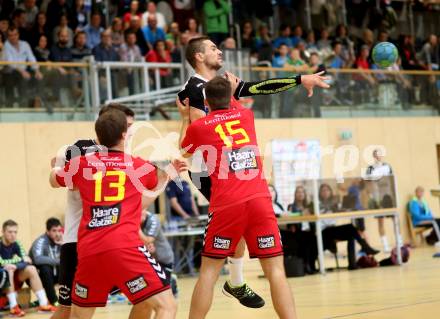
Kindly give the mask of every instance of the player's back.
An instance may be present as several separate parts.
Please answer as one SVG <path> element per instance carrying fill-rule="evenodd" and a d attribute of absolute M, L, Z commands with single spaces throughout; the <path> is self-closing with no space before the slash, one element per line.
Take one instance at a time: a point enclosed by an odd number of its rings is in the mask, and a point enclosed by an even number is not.
<path fill-rule="evenodd" d="M 254 117 L 252 111 L 244 108 L 240 109 L 217 110 L 210 113 L 205 117 L 194 122 L 188 129 L 186 142 L 193 142 L 196 148 L 200 146 L 199 150 L 204 150 L 203 154 L 212 182 L 212 192 L 210 204 L 211 209 L 230 206 L 257 197 L 270 196 L 264 175 L 255 132 Z"/>
<path fill-rule="evenodd" d="M 73 178 L 74 185 L 79 189 L 83 203 L 83 215 L 78 233 L 78 254 L 83 257 L 88 255 L 95 254 L 108 250 L 139 246 L 141 242 L 138 235 L 142 201 L 142 192 L 146 189 L 153 189 L 157 184 L 157 179 L 155 167 L 139 158 L 132 157 L 122 152 L 110 151 L 106 153 L 100 153 L 80 157 L 78 173 Z"/>

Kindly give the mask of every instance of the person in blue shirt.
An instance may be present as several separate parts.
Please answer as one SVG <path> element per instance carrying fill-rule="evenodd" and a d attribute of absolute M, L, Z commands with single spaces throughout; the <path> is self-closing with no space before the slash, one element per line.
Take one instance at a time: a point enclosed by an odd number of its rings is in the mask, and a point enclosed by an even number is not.
<path fill-rule="evenodd" d="M 278 48 L 281 46 L 280 45 L 284 44 L 291 48 L 293 47 L 291 36 L 291 27 L 287 25 L 281 25 L 280 28 L 280 36 L 274 40 L 273 45 L 274 47 Z"/>
<path fill-rule="evenodd" d="M 90 23 L 85 27 L 83 31 L 86 33 L 87 37 L 87 47 L 91 49 L 95 48 L 101 41 L 101 34 L 104 30 L 101 26 L 101 15 L 98 13 L 94 13 L 91 17 Z"/>
<path fill-rule="evenodd" d="M 284 67 L 287 63 L 289 57 L 288 56 L 289 49 L 287 45 L 282 43 L 278 49 L 278 55 L 275 55 L 272 60 L 272 66 L 275 67 L 280 67 L 280 68 Z"/>
<path fill-rule="evenodd" d="M 440 218 L 434 218 L 434 217 L 425 199 L 423 198 L 424 194 L 424 187 L 418 186 L 415 190 L 415 196 L 409 201 L 408 205 L 408 209 L 411 215 L 412 221 L 414 227 L 425 227 L 428 225 L 432 224 L 435 232 L 437 236 L 437 241 L 440 237 Z"/>
<path fill-rule="evenodd" d="M 329 68 L 336 69 L 340 69 L 345 67 L 345 62 L 342 57 L 341 55 L 342 51 L 342 44 L 339 42 L 335 41 L 332 46 L 333 48 L 333 53 L 334 57 L 333 58 L 330 62 L 329 64 Z"/>
<path fill-rule="evenodd" d="M 152 14 L 149 14 L 147 22 L 149 24 L 142 28 L 142 31 L 144 35 L 144 37 L 150 50 L 154 49 L 153 48 L 154 43 L 159 40 L 165 41 L 166 35 L 163 29 L 159 27 L 157 27 L 157 19 L 156 15 Z"/>

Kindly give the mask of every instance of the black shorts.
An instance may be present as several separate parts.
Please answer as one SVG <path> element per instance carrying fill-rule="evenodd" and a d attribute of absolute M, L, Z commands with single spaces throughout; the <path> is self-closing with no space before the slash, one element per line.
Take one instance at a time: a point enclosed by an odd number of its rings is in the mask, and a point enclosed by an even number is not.
<path fill-rule="evenodd" d="M 191 171 L 188 171 L 190 177 L 193 183 L 199 190 L 206 199 L 208 201 L 210 201 L 211 191 L 211 180 L 209 176 L 203 176 L 206 175 L 206 172 L 199 173 L 199 172 L 192 173 Z"/>
<path fill-rule="evenodd" d="M 59 284 L 59 304 L 63 306 L 71 306 L 72 303 L 71 298 L 71 291 L 76 270 L 78 262 L 77 253 L 77 243 L 67 243 L 62 245 L 60 255 L 60 261 Z"/>

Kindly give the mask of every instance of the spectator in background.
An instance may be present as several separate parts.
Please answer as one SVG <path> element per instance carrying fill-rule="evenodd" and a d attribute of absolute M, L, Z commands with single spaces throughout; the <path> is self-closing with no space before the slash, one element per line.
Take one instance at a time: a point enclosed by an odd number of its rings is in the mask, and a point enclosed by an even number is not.
<path fill-rule="evenodd" d="M 86 7 L 85 6 L 85 0 L 75 0 L 74 21 L 73 29 L 75 30 L 75 33 L 85 28 L 88 22 L 88 12 Z"/>
<path fill-rule="evenodd" d="M 59 22 L 62 15 L 67 15 L 70 22 L 72 22 L 75 20 L 73 16 L 73 12 L 66 0 L 52 0 L 48 5 L 46 13 L 47 17 L 47 22 L 48 28 L 49 30 L 53 30 Z"/>
<path fill-rule="evenodd" d="M 369 51 L 373 48 L 374 44 L 374 36 L 373 32 L 369 29 L 364 29 L 363 33 L 362 34 L 362 40 L 361 38 L 358 42 L 357 50 L 358 54 L 362 49 L 364 46 L 364 48 L 367 47 Z M 341 30 L 345 30 L 345 28 L 341 28 Z"/>
<path fill-rule="evenodd" d="M 167 25 L 166 24 L 165 18 L 163 14 L 159 12 L 157 12 L 157 8 L 155 3 L 153 1 L 149 1 L 147 5 L 147 10 L 142 16 L 142 25 L 145 26 L 149 25 L 148 21 L 150 16 L 154 15 L 156 19 L 157 23 L 157 27 L 163 29 L 161 30 L 165 30 Z"/>
<path fill-rule="evenodd" d="M 34 65 L 29 68 L 25 65 L 9 65 L 6 75 L 7 82 L 14 84 L 11 89 L 6 90 L 6 98 L 9 102 L 7 103 L 12 106 L 14 98 L 14 86 L 18 91 L 18 102 L 21 106 L 27 97 L 32 93 L 28 88 L 35 88 L 39 93 L 40 83 L 43 77 L 37 65 Z M 8 31 L 8 39 L 4 45 L 5 55 L 5 60 L 11 62 L 36 62 L 36 59 L 28 43 L 24 41 L 19 40 L 19 33 L 18 29 L 11 27 Z M 27 94 L 22 94 L 22 92 L 27 92 Z"/>
<path fill-rule="evenodd" d="M 84 31 L 80 31 L 75 34 L 74 41 L 74 45 L 71 50 L 72 56 L 73 61 L 80 61 L 84 59 L 85 57 L 93 55 L 91 49 L 86 46 L 87 40 L 87 36 L 85 32 Z"/>
<path fill-rule="evenodd" d="M 221 50 L 225 49 L 229 50 L 233 50 L 237 49 L 236 42 L 234 38 L 230 37 L 229 37 L 225 39 L 220 46 Z"/>
<path fill-rule="evenodd" d="M 309 53 L 316 52 L 320 51 L 318 49 L 317 43 L 316 45 L 315 34 L 313 30 L 307 33 L 306 44 L 306 48 Z"/>
<path fill-rule="evenodd" d="M 4 268 L 9 274 L 10 287 L 6 290 L 10 308 L 11 315 L 21 317 L 25 315 L 25 313 L 20 307 L 17 302 L 17 295 L 16 291 L 21 288 L 24 282 L 29 280 L 31 288 L 37 297 L 39 302 L 38 310 L 45 312 L 53 312 L 56 308 L 48 303 L 48 300 L 36 268 L 32 265 L 32 261 L 27 255 L 21 243 L 17 240 L 18 224 L 12 220 L 6 220 L 2 226 L 2 235 L 0 245 L 0 266 Z"/>
<path fill-rule="evenodd" d="M 182 37 L 181 33 L 179 29 L 179 26 L 177 22 L 174 22 L 170 24 L 169 31 L 166 35 L 166 40 L 168 41 L 172 41 L 175 49 L 180 49 L 182 45 Z"/>
<path fill-rule="evenodd" d="M 289 25 L 281 25 L 280 28 L 280 35 L 274 40 L 273 45 L 275 48 L 279 48 L 281 44 L 285 44 L 288 48 L 292 48 L 293 46 L 291 36 L 291 29 Z"/>
<path fill-rule="evenodd" d="M 92 49 L 92 53 L 94 56 L 96 61 L 100 62 L 107 61 L 119 61 L 120 59 L 118 52 L 116 51 L 112 45 L 112 42 L 111 31 L 108 29 L 101 32 L 101 36 L 100 43 Z"/>
<path fill-rule="evenodd" d="M 440 47 L 438 42 L 438 38 L 435 34 L 431 34 L 428 39 L 426 43 L 424 44 L 420 53 L 420 59 L 421 63 L 425 69 L 432 71 L 439 70 L 440 62 Z"/>
<path fill-rule="evenodd" d="M 258 61 L 272 61 L 273 51 L 272 40 L 267 24 L 261 24 L 259 28 L 259 34 L 256 38 L 255 43 L 255 48 L 257 52 L 258 57 Z"/>
<path fill-rule="evenodd" d="M 38 13 L 38 8 L 36 5 L 36 0 L 24 0 L 24 1 L 21 5 L 17 6 L 24 11 L 25 21 L 25 29 L 28 30 L 32 29 L 33 26 L 35 22 L 35 19 Z"/>
<path fill-rule="evenodd" d="M 333 54 L 331 59 L 330 60 L 329 64 L 329 68 L 338 69 L 339 69 L 343 68 L 347 66 L 342 56 L 342 45 L 340 42 L 336 41 L 333 44 Z"/>
<path fill-rule="evenodd" d="M 126 30 L 132 32 L 136 34 L 136 42 L 140 49 L 143 56 L 147 53 L 149 49 L 143 33 L 141 27 L 141 21 L 139 17 L 137 16 L 132 16 L 130 23 L 130 27 Z"/>
<path fill-rule="evenodd" d="M 307 73 L 312 74 L 317 73 L 322 71 L 326 71 L 325 67 L 321 62 L 319 55 L 317 52 L 312 52 L 310 56 L 309 61 Z M 313 116 L 317 118 L 321 117 L 321 112 L 320 107 L 322 104 L 322 94 L 321 89 L 317 89 L 314 93 L 312 97 L 310 97 L 310 103 L 312 106 L 313 112 Z"/>
<path fill-rule="evenodd" d="M 142 15 L 143 14 L 139 13 L 139 1 L 135 0 L 132 0 L 130 4 L 130 8 L 129 12 L 125 13 L 123 17 L 124 27 L 124 29 L 127 29 L 129 27 L 132 17 L 137 16 L 142 19 Z"/>
<path fill-rule="evenodd" d="M 43 286 L 50 304 L 55 304 L 58 300 L 55 290 L 55 286 L 58 282 L 60 259 L 60 253 L 62 241 L 62 226 L 60 221 L 56 218 L 49 218 L 46 222 L 46 233 L 37 238 L 33 243 L 29 252 L 29 256 L 38 270 Z"/>
<path fill-rule="evenodd" d="M 32 48 L 36 47 L 41 36 L 42 35 L 46 36 L 48 43 L 48 47 L 50 47 L 52 37 L 49 35 L 49 31 L 46 22 L 47 22 L 46 15 L 45 13 L 41 12 L 39 12 L 36 17 L 36 20 L 32 29 L 29 34 L 29 40 L 28 42 Z"/>
<path fill-rule="evenodd" d="M 50 52 L 48 48 L 48 40 L 46 36 L 41 34 L 38 40 L 38 44 L 34 49 L 34 54 L 38 62 L 45 62 L 49 61 L 49 58 Z"/>
<path fill-rule="evenodd" d="M 278 196 L 278 194 L 274 186 L 270 184 L 268 185 L 270 194 L 271 195 L 273 208 L 276 216 L 279 217 L 284 214 L 284 210 L 283 206 L 279 203 Z"/>
<path fill-rule="evenodd" d="M 307 71 L 308 67 L 306 63 L 301 57 L 300 50 L 297 48 L 293 48 L 287 61 L 288 66 L 294 70 L 294 72 L 303 72 Z"/>
<path fill-rule="evenodd" d="M 143 57 L 139 48 L 136 43 L 136 34 L 129 30 L 125 32 L 125 43 L 122 44 L 120 50 L 119 49 L 120 57 L 121 61 L 128 62 L 143 62 Z M 136 90 L 135 85 L 135 80 L 133 71 L 132 67 L 125 70 L 127 75 L 127 82 L 129 93 L 130 95 L 135 94 Z"/>
<path fill-rule="evenodd" d="M 389 40 L 389 35 L 387 31 L 385 30 L 381 30 L 380 32 L 379 30 L 378 36 L 378 40 L 376 41 L 381 42 L 388 42 Z"/>
<path fill-rule="evenodd" d="M 148 46 L 149 50 L 153 50 L 153 45 L 159 40 L 165 41 L 166 36 L 164 31 L 162 28 L 158 27 L 157 19 L 155 15 L 151 13 L 148 17 L 148 25 L 144 26 L 142 29 L 143 34 Z"/>
<path fill-rule="evenodd" d="M 155 42 L 153 49 L 149 51 L 145 58 L 146 62 L 161 63 L 171 63 L 171 57 L 170 53 L 166 48 L 165 41 L 159 40 Z M 172 78 L 171 77 L 171 69 L 167 68 L 161 68 L 159 70 L 161 82 L 161 87 L 170 86 Z"/>
<path fill-rule="evenodd" d="M 289 49 L 287 45 L 282 43 L 278 49 L 278 54 L 273 57 L 272 62 L 272 66 L 281 68 L 285 67 L 288 61 L 289 56 L 288 58 Z"/>
<path fill-rule="evenodd" d="M 341 43 L 342 47 L 341 53 L 345 62 L 347 66 L 351 66 L 354 63 L 355 59 L 354 43 L 349 37 L 347 28 L 345 25 L 339 24 L 336 30 L 336 36 L 335 40 Z M 368 46 L 371 51 L 373 43 L 372 33 L 368 32 L 368 28 L 365 33 L 369 35 L 365 39 Z"/>
<path fill-rule="evenodd" d="M 73 40 L 74 34 L 73 32 L 69 27 L 68 15 L 62 14 L 60 18 L 59 24 L 55 27 L 52 33 L 52 43 L 56 43 L 58 40 L 59 36 L 59 31 L 62 30 L 66 30 L 66 31 L 68 35 L 68 41 L 67 46 L 70 47 L 73 45 Z"/>
<path fill-rule="evenodd" d="M 17 9 L 12 13 L 11 22 L 11 26 L 15 27 L 19 32 L 20 36 L 20 40 L 26 41 L 29 37 L 29 33 L 27 29 L 25 28 L 26 26 L 26 20 L 25 11 L 21 9 Z"/>
<path fill-rule="evenodd" d="M 209 37 L 216 45 L 220 45 L 220 44 L 228 35 L 229 30 L 228 25 L 228 16 L 231 9 L 229 3 L 225 0 L 206 0 L 203 6 L 203 11 L 205 18 L 206 32 Z"/>
<path fill-rule="evenodd" d="M 197 31 L 198 27 L 197 20 L 193 18 L 189 18 L 187 22 L 186 29 L 182 35 L 182 44 L 185 45 L 193 38 L 201 36 L 201 34 Z"/>
<path fill-rule="evenodd" d="M 304 41 L 303 36 L 303 31 L 301 26 L 297 25 L 294 29 L 293 32 L 293 36 L 292 34 L 291 41 L 292 47 L 296 47 L 297 46 L 299 42 Z"/>
<path fill-rule="evenodd" d="M 87 46 L 91 49 L 93 49 L 100 44 L 101 39 L 101 35 L 104 30 L 101 26 L 101 17 L 100 13 L 96 12 L 92 14 L 90 23 L 84 28 L 84 32 L 86 33 L 87 37 Z"/>
<path fill-rule="evenodd" d="M 242 44 L 242 48 L 248 49 L 252 52 L 251 53 L 255 52 L 255 36 L 252 23 L 251 21 L 247 21 L 243 23 L 242 31 L 242 38 L 241 36 Z"/>
<path fill-rule="evenodd" d="M 113 20 L 111 28 L 112 38 L 112 44 L 118 52 L 120 48 L 124 41 L 123 24 L 121 19 L 117 17 L 116 16 Z"/>
<path fill-rule="evenodd" d="M 433 230 L 432 234 L 427 237 L 428 244 L 432 244 L 440 239 L 440 219 L 434 217 L 430 208 L 429 207 L 427 202 L 424 198 L 424 187 L 418 186 L 415 190 L 415 195 L 409 202 L 407 207 L 411 216 L 412 222 L 414 227 L 425 227 L 431 225 L 433 226 Z"/>
<path fill-rule="evenodd" d="M 356 81 L 356 85 L 362 90 L 365 92 L 370 89 L 377 84 L 377 80 L 372 74 L 359 72 L 354 74 L 353 77 Z M 369 61 L 369 57 L 370 49 L 367 45 L 362 45 L 360 53 L 356 60 L 355 65 L 356 68 L 359 69 L 367 70 L 371 68 L 371 66 Z M 367 100 L 370 100 L 371 96 L 371 92 L 368 92 Z"/>
<path fill-rule="evenodd" d="M 3 42 L 5 42 L 7 39 L 7 32 L 9 28 L 9 19 L 6 17 L 0 17 L 0 37 L 1 37 Z"/>
<path fill-rule="evenodd" d="M 178 293 L 176 277 L 172 275 L 174 264 L 174 254 L 170 244 L 165 236 L 164 236 L 158 215 L 151 213 L 146 210 L 142 210 L 140 232 L 140 236 L 148 250 L 162 266 L 166 273 L 167 280 L 169 280 L 171 285 L 172 291 L 174 296 L 177 297 Z"/>
<path fill-rule="evenodd" d="M 320 38 L 317 42 L 317 47 L 320 53 L 325 61 L 327 57 L 331 55 L 332 49 L 332 43 L 330 39 L 329 38 L 329 33 L 327 29 L 323 27 L 320 34 Z"/>

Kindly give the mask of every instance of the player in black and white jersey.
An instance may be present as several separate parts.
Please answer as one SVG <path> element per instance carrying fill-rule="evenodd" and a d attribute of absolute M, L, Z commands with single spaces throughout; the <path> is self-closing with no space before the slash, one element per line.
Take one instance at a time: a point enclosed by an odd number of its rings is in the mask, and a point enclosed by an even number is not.
<path fill-rule="evenodd" d="M 185 103 L 190 106 L 190 123 L 205 116 L 209 112 L 205 103 L 204 88 L 207 82 L 215 77 L 218 70 L 223 66 L 222 53 L 212 41 L 207 37 L 192 38 L 188 44 L 186 51 L 186 59 L 196 72 L 185 84 L 183 88 L 178 94 L 178 98 L 176 102 L 182 113 Z M 312 96 L 314 87 L 317 86 L 324 88 L 330 87 L 323 81 L 327 79 L 322 76 L 323 72 L 309 75 L 297 75 L 292 77 L 271 79 L 257 82 L 244 82 L 231 73 L 225 72 L 224 76 L 230 81 L 234 93 L 231 99 L 231 107 L 234 107 L 240 97 L 259 95 L 273 94 L 287 90 L 302 84 L 308 92 L 308 97 Z M 264 306 L 264 300 L 253 291 L 245 282 L 243 276 L 243 259 L 245 248 L 245 243 L 242 239 L 237 247 L 236 252 L 233 258 L 227 258 L 230 265 L 230 280 L 226 281 L 223 287 L 224 292 L 235 297 L 242 305 L 253 308 L 258 308 Z M 209 177 L 206 172 L 201 171 L 197 172 L 193 171 L 190 175 L 194 184 L 209 202 L 211 193 L 211 182 Z M 185 136 L 183 131 L 180 136 Z"/>
<path fill-rule="evenodd" d="M 80 194 L 78 190 L 67 190 L 67 203 L 65 213 L 63 244 L 61 248 L 60 259 L 59 288 L 59 301 L 60 307 L 58 307 L 56 312 L 52 315 L 51 319 L 67 319 L 70 317 L 71 299 L 71 290 L 78 262 L 77 257 L 77 234 L 82 215 L 82 203 Z M 97 144 L 95 140 L 91 139 L 77 140 L 75 143 L 67 147 L 64 159 L 66 163 L 76 157 L 95 153 L 103 149 Z M 101 109 L 99 115 L 101 115 L 109 110 L 114 109 L 120 110 L 126 114 L 128 127 L 132 125 L 134 121 L 134 112 L 129 108 L 120 104 L 110 104 Z M 52 161 L 52 168 L 55 164 L 55 158 Z"/>

